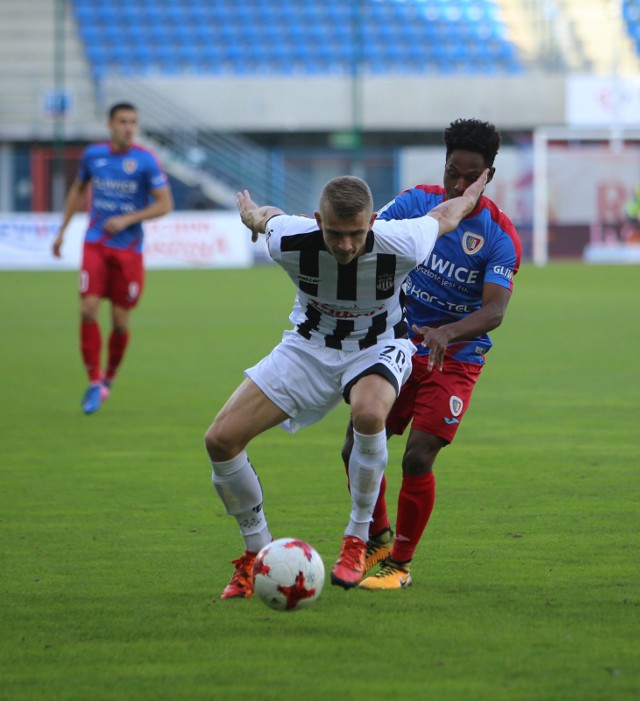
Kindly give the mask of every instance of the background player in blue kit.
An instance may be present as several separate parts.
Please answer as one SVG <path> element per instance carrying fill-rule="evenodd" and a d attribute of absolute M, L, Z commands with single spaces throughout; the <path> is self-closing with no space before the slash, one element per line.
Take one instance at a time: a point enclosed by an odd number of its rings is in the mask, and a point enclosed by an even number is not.
<path fill-rule="evenodd" d="M 257 206 L 246 191 L 237 195 L 241 218 L 256 240 L 259 233 L 266 233 L 270 256 L 282 267 L 296 286 L 296 298 L 290 318 L 295 328 L 284 332 L 281 342 L 255 366 L 245 371 L 246 377 L 220 411 L 204 437 L 211 464 L 213 484 L 227 512 L 235 517 L 244 540 L 245 552 L 234 562 L 235 570 L 221 598 L 248 597 L 254 592 L 252 568 L 258 551 L 273 540 L 264 514 L 262 487 L 245 449 L 251 439 L 279 424 L 291 432 L 317 422 L 343 400 L 350 404 L 355 442 L 350 456 L 351 512 L 338 559 L 331 572 L 331 583 L 347 588 L 358 585 L 363 575 L 370 518 L 387 460 L 385 418 L 410 370 L 410 358 L 415 349 L 408 339 L 399 297 L 400 287 L 408 272 L 430 253 L 437 237 L 455 228 L 462 217 L 471 210 L 484 187 L 487 172 L 482 171 L 461 197 L 431 209 L 428 216 L 402 221 L 376 221 L 370 190 L 365 182 L 349 175 L 334 179 L 325 186 L 314 219 L 286 215 L 278 207 Z"/>
<path fill-rule="evenodd" d="M 60 257 L 66 228 L 74 214 L 84 210 L 86 194 L 90 183 L 93 189 L 89 224 L 85 239 L 80 276 L 81 311 L 80 342 L 82 356 L 90 382 L 82 401 L 83 411 L 87 414 L 95 413 L 106 398 L 129 341 L 129 314 L 140 298 L 144 286 L 143 247 L 143 221 L 165 215 L 173 209 L 172 197 L 167 178 L 153 154 L 133 143 L 138 127 L 137 110 L 132 104 L 123 102 L 113 105 L 109 111 L 108 127 L 111 135 L 110 141 L 91 145 L 83 152 L 77 176 L 67 196 L 63 221 L 52 247 L 54 257 Z M 112 327 L 108 344 L 108 356 L 104 373 L 101 368 L 102 337 L 98 321 L 100 298 L 109 298 L 112 310 Z"/>
<path fill-rule="evenodd" d="M 369 589 L 397 589 L 411 585 L 410 563 L 432 512 L 435 499 L 434 462 L 440 450 L 451 442 L 469 405 L 472 392 L 492 343 L 487 333 L 502 323 L 511 296 L 513 280 L 520 263 L 521 245 L 513 224 L 494 202 L 482 195 L 454 232 L 437 240 L 430 256 L 410 273 L 403 287 L 407 320 L 417 351 L 412 360 L 413 370 L 387 419 L 387 435 L 402 434 L 412 421 L 402 462 L 403 476 L 398 501 L 395 541 L 386 508 L 384 477 L 371 523 L 366 565 L 367 569 L 382 561 L 379 571 L 363 580 L 359 586 Z M 379 218 L 386 220 L 420 217 L 444 201 L 450 201 L 460 196 L 485 168 L 489 168 L 488 183 L 495 172 L 493 164 L 500 145 L 500 136 L 494 125 L 474 119 L 458 119 L 443 132 L 446 154 L 443 186 L 419 185 L 401 194 L 379 212 Z M 352 445 L 352 434 L 349 426 L 342 457 L 347 463 Z"/>

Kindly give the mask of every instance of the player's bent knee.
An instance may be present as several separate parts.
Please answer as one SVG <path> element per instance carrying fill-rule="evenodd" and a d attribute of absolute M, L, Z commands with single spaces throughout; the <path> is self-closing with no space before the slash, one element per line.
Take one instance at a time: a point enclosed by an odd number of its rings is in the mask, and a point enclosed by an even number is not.
<path fill-rule="evenodd" d="M 97 321 L 98 317 L 98 311 L 97 310 L 93 311 L 82 311 L 80 317 L 82 323 L 91 323 Z"/>
<path fill-rule="evenodd" d="M 381 412 L 365 407 L 352 414 L 352 419 L 354 430 L 367 435 L 372 435 L 383 430 L 385 426 L 385 417 Z"/>
<path fill-rule="evenodd" d="M 206 449 L 212 460 L 223 460 L 228 458 L 224 457 L 228 450 L 224 436 L 217 428 L 214 422 L 209 428 L 205 434 L 204 439 Z"/>
<path fill-rule="evenodd" d="M 239 439 L 224 429 L 219 422 L 214 421 L 205 434 L 204 441 L 207 452 L 212 460 L 217 461 L 224 461 L 232 459 L 245 448 L 246 442 Z"/>
<path fill-rule="evenodd" d="M 413 477 L 417 477 L 432 472 L 433 460 L 429 463 L 425 462 L 420 462 L 409 460 L 403 460 L 402 465 L 403 474 Z"/>
<path fill-rule="evenodd" d="M 404 454 L 402 461 L 402 465 L 403 473 L 412 476 L 419 476 L 431 472 L 437 455 L 442 446 L 440 443 L 431 443 L 418 446 L 408 446 Z"/>

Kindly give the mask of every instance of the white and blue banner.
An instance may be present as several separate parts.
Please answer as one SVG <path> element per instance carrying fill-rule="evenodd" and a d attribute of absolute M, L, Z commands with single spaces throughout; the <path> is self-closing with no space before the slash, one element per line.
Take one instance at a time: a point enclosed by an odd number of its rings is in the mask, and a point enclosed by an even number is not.
<path fill-rule="evenodd" d="M 249 267 L 265 256 L 264 236 L 257 244 L 252 244 L 250 232 L 242 224 L 236 212 L 177 212 L 144 224 L 145 238 L 144 252 L 147 269 L 178 268 L 242 268 Z M 61 259 L 52 257 L 51 248 L 61 221 L 60 214 L 0 214 L 0 270 L 54 270 L 76 269 L 80 266 L 82 247 L 88 218 L 86 214 L 75 215 L 66 229 Z"/>

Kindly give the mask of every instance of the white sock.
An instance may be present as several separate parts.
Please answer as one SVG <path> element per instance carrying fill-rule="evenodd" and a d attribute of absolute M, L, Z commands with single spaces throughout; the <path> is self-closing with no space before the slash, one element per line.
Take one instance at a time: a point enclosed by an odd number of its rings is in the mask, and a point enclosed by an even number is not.
<path fill-rule="evenodd" d="M 349 462 L 349 475 L 352 506 L 349 524 L 344 534 L 355 536 L 366 542 L 368 538 L 368 531 L 373 512 L 378 495 L 380 485 L 388 459 L 387 439 L 385 430 L 373 435 L 361 434 L 354 430 L 354 443 Z"/>
<path fill-rule="evenodd" d="M 211 461 L 213 471 L 212 476 L 213 484 L 225 507 L 227 514 L 233 515 L 236 519 L 245 542 L 245 549 L 255 553 L 272 540 L 263 511 L 263 495 L 261 485 L 257 475 L 251 464 L 244 450 L 240 454 L 228 461 L 220 462 Z"/>

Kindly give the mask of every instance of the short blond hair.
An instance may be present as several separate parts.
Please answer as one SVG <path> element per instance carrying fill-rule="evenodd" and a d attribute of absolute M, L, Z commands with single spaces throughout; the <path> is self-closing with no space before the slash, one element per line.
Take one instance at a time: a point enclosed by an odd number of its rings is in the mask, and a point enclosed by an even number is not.
<path fill-rule="evenodd" d="M 322 191 L 319 204 L 320 210 L 329 210 L 338 217 L 345 220 L 351 219 L 364 211 L 373 212 L 373 198 L 368 184 L 363 180 L 355 176 L 346 175 L 334 178 L 325 185 Z"/>

